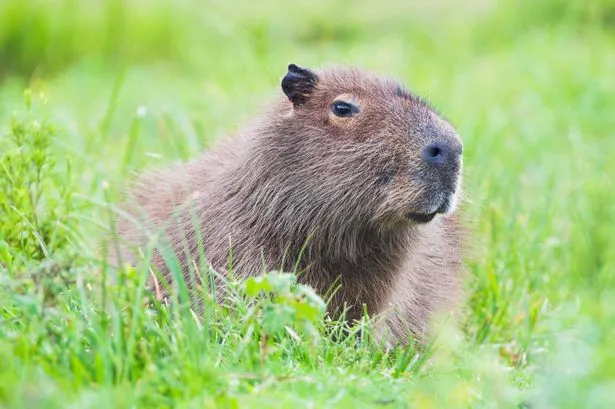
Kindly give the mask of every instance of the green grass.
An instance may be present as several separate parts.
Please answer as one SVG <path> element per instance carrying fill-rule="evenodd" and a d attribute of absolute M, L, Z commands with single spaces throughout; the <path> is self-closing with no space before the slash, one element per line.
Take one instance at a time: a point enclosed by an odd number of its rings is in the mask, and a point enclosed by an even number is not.
<path fill-rule="evenodd" d="M 615 3 L 609 1 L 433 2 L 429 4 L 361 1 L 276 3 L 216 2 L 5 0 L 0 5 L 0 392 L 0 406 L 9 408 L 82 407 L 279 407 L 548 408 L 615 408 L 615 183 L 615 115 Z M 449 326 L 427 354 L 409 348 L 387 352 L 370 342 L 367 321 L 350 329 L 352 337 L 335 336 L 344 325 L 323 320 L 319 303 L 307 288 L 291 286 L 292 277 L 271 275 L 261 285 L 278 288 L 269 300 L 237 284 L 228 306 L 211 305 L 209 316 L 197 320 L 180 302 L 169 306 L 144 307 L 143 272 L 130 270 L 114 278 L 101 262 L 98 246 L 108 227 L 109 206 L 117 197 L 117 189 L 137 170 L 191 157 L 256 114 L 264 101 L 278 93 L 279 80 L 289 61 L 308 66 L 332 62 L 353 64 L 397 76 L 416 92 L 432 101 L 457 127 L 465 144 L 465 215 L 473 229 L 466 300 L 461 321 Z"/>

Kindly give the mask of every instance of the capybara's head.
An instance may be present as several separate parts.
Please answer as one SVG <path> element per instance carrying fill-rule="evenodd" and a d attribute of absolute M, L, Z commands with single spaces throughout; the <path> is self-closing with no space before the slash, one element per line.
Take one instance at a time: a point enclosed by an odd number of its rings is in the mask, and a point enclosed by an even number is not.
<path fill-rule="evenodd" d="M 454 128 L 424 101 L 408 91 L 398 82 L 359 70 L 335 67 L 315 71 L 290 64 L 281 84 L 285 97 L 284 105 L 275 121 L 275 130 L 264 142 L 267 146 L 261 146 L 275 169 L 274 179 L 283 179 L 283 189 L 277 191 L 278 198 L 284 197 L 286 210 L 290 209 L 299 217 L 313 217 L 320 223 L 333 223 L 337 225 L 364 223 L 373 224 L 379 228 L 405 226 L 430 222 L 439 213 L 447 213 L 454 210 L 459 192 L 462 164 L 462 144 Z"/>

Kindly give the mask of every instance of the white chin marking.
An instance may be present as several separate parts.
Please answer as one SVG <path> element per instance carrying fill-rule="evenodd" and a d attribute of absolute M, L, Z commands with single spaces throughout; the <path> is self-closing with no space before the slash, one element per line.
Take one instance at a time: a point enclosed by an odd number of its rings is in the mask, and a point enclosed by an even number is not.
<path fill-rule="evenodd" d="M 459 196 L 461 188 L 461 181 L 462 177 L 461 172 L 460 172 L 459 176 L 458 176 L 454 194 L 449 198 L 449 208 L 446 214 L 450 214 L 454 213 L 457 209 L 459 200 Z"/>
<path fill-rule="evenodd" d="M 451 214 L 455 212 L 457 208 L 458 204 L 458 196 L 457 191 L 456 189 L 456 193 L 451 196 L 450 201 L 450 205 L 448 211 L 447 210 L 446 214 Z"/>

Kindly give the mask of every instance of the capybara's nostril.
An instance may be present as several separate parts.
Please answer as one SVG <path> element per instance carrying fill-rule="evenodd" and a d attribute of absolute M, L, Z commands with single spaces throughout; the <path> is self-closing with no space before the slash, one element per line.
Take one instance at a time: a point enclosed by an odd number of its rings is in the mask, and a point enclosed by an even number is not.
<path fill-rule="evenodd" d="M 440 144 L 437 143 L 433 143 L 424 148 L 424 156 L 427 161 L 431 163 L 436 162 L 442 160 L 442 153 L 443 149 Z"/>
<path fill-rule="evenodd" d="M 435 142 L 437 143 L 431 143 L 424 147 L 423 152 L 423 157 L 428 164 L 435 166 L 444 165 L 449 158 L 450 158 L 452 153 L 450 149 L 444 144 Z"/>
<path fill-rule="evenodd" d="M 447 142 L 434 142 L 427 145 L 423 148 L 422 155 L 425 161 L 429 166 L 443 168 L 447 168 L 457 166 L 460 160 L 461 150 L 461 145 Z"/>

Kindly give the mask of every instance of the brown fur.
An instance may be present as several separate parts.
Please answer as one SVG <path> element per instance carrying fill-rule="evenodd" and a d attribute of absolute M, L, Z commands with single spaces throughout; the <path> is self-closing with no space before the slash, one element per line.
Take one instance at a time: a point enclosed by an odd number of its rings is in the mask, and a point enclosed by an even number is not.
<path fill-rule="evenodd" d="M 164 229 L 186 276 L 198 257 L 201 237 L 208 263 L 219 271 L 226 271 L 231 246 L 233 273 L 239 277 L 255 276 L 265 269 L 294 270 L 295 264 L 300 272 L 299 281 L 312 286 L 322 295 L 338 283 L 341 287 L 330 300 L 329 309 L 335 315 L 346 305 L 349 319 L 359 318 L 364 304 L 371 315 L 390 311 L 382 331 L 389 331 L 398 340 L 403 341 L 410 330 L 419 337 L 429 332 L 428 324 L 433 314 L 454 309 L 459 293 L 462 268 L 461 253 L 461 230 L 456 214 L 443 214 L 426 223 L 418 223 L 407 216 L 411 213 L 432 213 L 447 191 L 459 193 L 460 161 L 446 173 L 439 173 L 425 165 L 421 152 L 428 143 L 441 142 L 460 150 L 459 138 L 451 125 L 420 99 L 408 92 L 399 83 L 359 70 L 336 67 L 316 72 L 289 70 L 282 87 L 287 96 L 272 102 L 266 111 L 233 137 L 222 141 L 215 148 L 186 164 L 179 164 L 147 174 L 138 181 L 129 196 L 126 208 L 133 218 L 145 223 L 146 230 Z M 143 245 L 149 235 L 134 223 L 124 220 L 119 223 L 119 234 L 130 242 Z M 340 99 L 351 102 L 360 108 L 359 114 L 348 118 L 338 117 L 331 112 L 332 101 Z M 169 271 L 158 252 L 154 257 L 155 266 L 163 272 Z M 134 253 L 125 247 L 122 257 L 134 261 Z"/>

